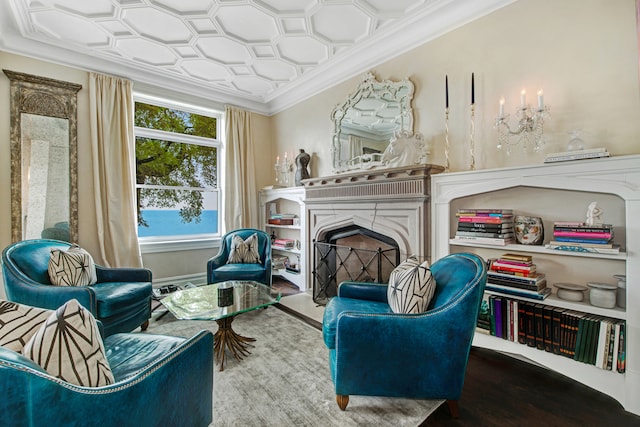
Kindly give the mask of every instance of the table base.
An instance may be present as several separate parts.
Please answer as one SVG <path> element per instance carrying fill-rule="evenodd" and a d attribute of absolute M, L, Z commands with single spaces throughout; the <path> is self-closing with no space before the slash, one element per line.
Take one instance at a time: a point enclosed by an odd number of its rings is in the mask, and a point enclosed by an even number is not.
<path fill-rule="evenodd" d="M 257 339 L 253 338 L 245 337 L 236 333 L 231 326 L 235 316 L 230 316 L 215 321 L 218 323 L 218 330 L 214 336 L 214 350 L 216 363 L 219 364 L 219 370 L 222 371 L 224 370 L 225 355 L 227 348 L 237 360 L 241 360 L 245 357 L 250 354 L 249 347 L 255 347 L 250 343 L 255 341 Z"/>

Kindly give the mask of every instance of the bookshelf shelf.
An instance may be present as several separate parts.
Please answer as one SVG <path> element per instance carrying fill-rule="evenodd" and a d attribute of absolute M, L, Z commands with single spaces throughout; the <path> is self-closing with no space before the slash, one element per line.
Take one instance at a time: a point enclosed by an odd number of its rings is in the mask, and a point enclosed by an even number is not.
<path fill-rule="evenodd" d="M 534 254 L 546 254 L 556 256 L 563 256 L 587 258 L 606 259 L 624 261 L 628 258 L 626 252 L 621 252 L 618 254 L 604 254 L 581 252 L 577 252 L 563 251 L 551 249 L 547 249 L 543 246 L 539 246 L 516 244 L 510 244 L 502 246 L 460 241 L 455 239 L 449 239 L 449 244 L 456 246 L 479 247 L 489 249 L 495 249 L 507 252 L 522 252 Z"/>
<path fill-rule="evenodd" d="M 474 252 L 487 259 L 497 257 L 506 252 L 519 252 L 533 255 L 539 271 L 546 274 L 548 286 L 555 292 L 543 301 L 516 297 L 510 297 L 626 321 L 626 372 L 622 374 L 605 370 L 542 350 L 481 333 L 475 333 L 474 345 L 505 352 L 559 372 L 575 380 L 608 394 L 620 402 L 627 411 L 640 415 L 640 340 L 640 238 L 640 224 L 637 220 L 640 215 L 640 154 L 597 159 L 433 175 L 432 180 L 432 244 L 434 261 L 452 252 Z M 457 223 L 455 213 L 460 208 L 493 208 L 512 209 L 516 215 L 542 217 L 547 243 L 555 221 L 584 221 L 587 206 L 595 200 L 603 209 L 606 222 L 613 224 L 615 232 L 614 243 L 621 245 L 620 254 L 605 254 L 559 251 L 536 246 L 514 244 L 502 246 L 460 241 L 450 238 L 456 234 Z M 590 281 L 615 284 L 615 274 L 625 274 L 627 278 L 626 297 L 626 309 L 604 309 L 590 305 L 586 293 L 584 302 L 571 302 L 556 298 L 554 283 L 563 282 L 585 284 Z"/>
<path fill-rule="evenodd" d="M 284 269 L 273 270 L 272 275 L 282 277 L 298 286 L 302 292 L 307 290 L 307 276 L 305 248 L 306 244 L 306 226 L 304 201 L 305 197 L 305 187 L 288 187 L 273 189 L 265 188 L 259 192 L 261 225 L 270 235 L 274 234 L 279 238 L 289 239 L 298 241 L 300 249 L 272 246 L 272 257 L 277 256 L 288 257 L 291 263 L 299 265 L 300 273 Z M 300 222 L 293 225 L 267 224 L 270 217 L 270 209 L 274 209 L 278 214 L 295 214 Z"/>

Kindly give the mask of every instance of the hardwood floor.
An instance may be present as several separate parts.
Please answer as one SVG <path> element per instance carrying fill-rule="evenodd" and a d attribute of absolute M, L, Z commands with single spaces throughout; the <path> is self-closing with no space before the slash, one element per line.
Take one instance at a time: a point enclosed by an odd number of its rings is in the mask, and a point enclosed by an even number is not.
<path fill-rule="evenodd" d="M 510 357 L 490 350 L 476 348 L 472 348 L 463 392 L 459 403 L 460 417 L 456 420 L 451 418 L 446 404 L 441 405 L 420 427 L 496 426 L 505 427 L 515 426 L 522 427 L 534 426 L 557 427 L 615 427 L 640 426 L 640 417 L 625 411 L 619 403 L 608 396 L 554 372 Z"/>

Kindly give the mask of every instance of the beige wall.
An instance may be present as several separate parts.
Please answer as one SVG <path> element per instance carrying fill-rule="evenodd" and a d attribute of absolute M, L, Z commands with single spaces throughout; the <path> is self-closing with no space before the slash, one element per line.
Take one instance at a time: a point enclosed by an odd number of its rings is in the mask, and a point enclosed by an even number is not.
<path fill-rule="evenodd" d="M 476 169 L 543 163 L 545 153 L 565 150 L 570 130 L 582 128 L 586 147 L 605 147 L 614 155 L 640 153 L 640 107 L 637 39 L 634 0 L 584 0 L 521 0 L 376 67 L 372 70 L 378 78 L 395 80 L 409 77 L 416 86 L 414 101 L 416 130 L 423 134 L 431 147 L 431 163 L 444 165 L 444 76 L 449 75 L 450 105 L 450 162 L 452 171 L 469 170 L 470 97 L 471 73 L 475 73 L 476 99 L 475 142 Z M 333 107 L 344 100 L 355 89 L 361 77 L 357 76 L 273 117 L 274 149 L 272 156 L 301 148 L 314 155 L 311 167 L 312 176 L 332 175 L 330 150 L 332 126 L 329 115 Z M 551 109 L 551 117 L 545 126 L 545 135 L 550 139 L 541 153 L 525 152 L 519 147 L 514 148 L 510 157 L 495 148 L 497 132 L 493 127 L 500 97 L 506 97 L 506 113 L 514 114 L 523 88 L 527 91 L 529 102 L 535 103 L 537 89 L 544 88 L 545 102 Z"/>

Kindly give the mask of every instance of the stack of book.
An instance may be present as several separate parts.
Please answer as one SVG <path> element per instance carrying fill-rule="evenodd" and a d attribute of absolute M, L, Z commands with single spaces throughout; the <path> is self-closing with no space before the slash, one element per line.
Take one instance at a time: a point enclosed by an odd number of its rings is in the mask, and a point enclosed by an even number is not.
<path fill-rule="evenodd" d="M 510 209 L 459 209 L 456 214 L 458 220 L 455 240 L 496 245 L 507 245 L 515 242 L 515 236 L 513 226 L 513 211 Z"/>
<path fill-rule="evenodd" d="M 601 253 L 616 254 L 620 252 L 620 246 L 613 243 L 614 232 L 612 224 L 588 225 L 582 222 L 555 222 L 553 234 L 554 239 L 547 244 L 546 248 L 551 249 L 568 251 Z"/>
<path fill-rule="evenodd" d="M 277 238 L 273 241 L 272 246 L 272 248 L 277 249 L 281 249 L 290 250 L 295 249 L 296 243 L 296 241 L 291 239 L 281 238 Z"/>
<path fill-rule="evenodd" d="M 566 161 L 579 160 L 609 157 L 610 153 L 604 148 L 595 148 L 591 149 L 588 149 L 572 151 L 552 153 L 546 155 L 544 162 L 549 163 Z"/>
<path fill-rule="evenodd" d="M 272 270 L 284 270 L 289 262 L 289 261 L 288 257 L 284 256 L 272 256 Z"/>
<path fill-rule="evenodd" d="M 476 331 L 504 339 L 595 366 L 599 369 L 622 373 L 626 371 L 626 324 L 624 320 L 610 318 L 524 300 L 520 300 L 505 296 L 484 294 Z"/>
<path fill-rule="evenodd" d="M 551 288 L 547 287 L 546 275 L 536 271 L 536 267 L 530 255 L 506 253 L 499 258 L 489 260 L 489 270 L 487 273 L 487 280 L 486 289 L 495 292 L 540 300 L 547 298 L 551 292 Z"/>
<path fill-rule="evenodd" d="M 275 225 L 292 225 L 296 224 L 297 220 L 297 215 L 293 214 L 287 214 L 273 213 L 268 220 L 268 224 Z"/>

